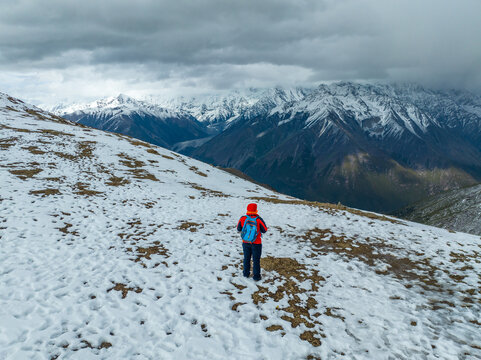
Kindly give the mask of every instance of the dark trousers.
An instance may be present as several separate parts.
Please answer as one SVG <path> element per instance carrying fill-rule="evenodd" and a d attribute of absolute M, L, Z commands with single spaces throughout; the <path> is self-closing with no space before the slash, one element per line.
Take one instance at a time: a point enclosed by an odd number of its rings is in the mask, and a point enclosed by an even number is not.
<path fill-rule="evenodd" d="M 258 244 L 242 243 L 243 245 L 244 260 L 243 263 L 243 275 L 248 278 L 250 274 L 250 266 L 251 256 L 253 259 L 253 280 L 261 280 L 260 271 L 260 260 L 262 252 L 262 244 Z"/>

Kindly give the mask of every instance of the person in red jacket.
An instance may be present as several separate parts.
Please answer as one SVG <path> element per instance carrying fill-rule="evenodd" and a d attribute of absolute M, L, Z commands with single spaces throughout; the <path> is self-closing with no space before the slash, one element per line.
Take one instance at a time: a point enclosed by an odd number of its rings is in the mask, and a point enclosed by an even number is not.
<path fill-rule="evenodd" d="M 249 277 L 250 273 L 250 266 L 251 256 L 253 259 L 253 279 L 258 282 L 261 278 L 260 271 L 260 260 L 262 252 L 262 245 L 261 234 L 267 232 L 267 227 L 263 219 L 258 215 L 257 208 L 257 204 L 253 203 L 247 205 L 247 210 L 246 215 L 242 216 L 239 220 L 237 225 L 237 229 L 240 233 L 244 226 L 244 224 L 248 216 L 255 219 L 257 226 L 257 235 L 256 239 L 252 243 L 247 241 L 243 240 L 243 251 L 244 255 L 243 268 L 243 273 L 244 277 Z"/>

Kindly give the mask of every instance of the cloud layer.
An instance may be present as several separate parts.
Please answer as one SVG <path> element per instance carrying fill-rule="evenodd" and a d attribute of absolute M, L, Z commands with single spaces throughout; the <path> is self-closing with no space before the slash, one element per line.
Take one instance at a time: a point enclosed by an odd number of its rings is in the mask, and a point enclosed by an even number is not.
<path fill-rule="evenodd" d="M 412 1 L 390 0 L 205 0 L 201 1 L 181 0 L 172 1 L 146 0 L 134 1 L 49 1 L 23 0 L 0 3 L 0 91 L 11 91 L 39 102 L 49 102 L 60 96 L 70 99 L 112 95 L 120 91 L 128 93 L 210 91 L 249 86 L 310 85 L 323 81 L 352 79 L 399 81 L 416 81 L 433 86 L 481 89 L 481 23 L 479 19 L 481 4 L 480 0 L 434 0 Z"/>

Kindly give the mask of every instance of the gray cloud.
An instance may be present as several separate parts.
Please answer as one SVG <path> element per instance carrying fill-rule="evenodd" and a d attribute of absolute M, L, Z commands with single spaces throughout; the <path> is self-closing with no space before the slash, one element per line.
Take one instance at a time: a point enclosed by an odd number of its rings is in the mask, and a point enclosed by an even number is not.
<path fill-rule="evenodd" d="M 252 0 L 156 1 L 152 0 L 126 1 L 44 1 L 28 0 L 13 2 L 2 1 L 0 16 L 0 79 L 12 79 L 21 74 L 40 86 L 47 74 L 55 74 L 51 87 L 65 88 L 64 93 L 83 93 L 79 87 L 82 79 L 118 85 L 119 90 L 161 87 L 171 88 L 182 87 L 227 88 L 253 85 L 268 86 L 279 84 L 309 85 L 321 81 L 347 79 L 369 79 L 419 82 L 434 86 L 464 87 L 481 90 L 481 46 L 479 40 L 481 33 L 481 2 L 477 0 L 431 0 L 415 1 L 383 0 Z M 6 86 L 18 92 L 26 88 L 11 82 Z M 118 90 L 112 85 L 109 91 Z"/>

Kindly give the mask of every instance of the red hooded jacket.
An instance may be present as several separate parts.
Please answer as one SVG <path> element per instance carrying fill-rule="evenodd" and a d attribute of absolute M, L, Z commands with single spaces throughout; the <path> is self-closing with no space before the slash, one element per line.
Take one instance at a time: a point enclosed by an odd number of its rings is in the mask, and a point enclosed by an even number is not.
<path fill-rule="evenodd" d="M 267 227 L 264 221 L 260 216 L 256 215 L 250 215 L 252 214 L 248 215 L 252 218 L 257 217 L 256 221 L 257 225 L 257 236 L 253 244 L 261 244 L 262 242 L 261 238 L 261 234 L 266 232 L 267 231 Z M 237 225 L 237 229 L 239 232 L 242 231 L 247 215 L 243 215 L 239 220 Z M 244 243 L 250 243 L 248 242 L 243 240 Z"/>

